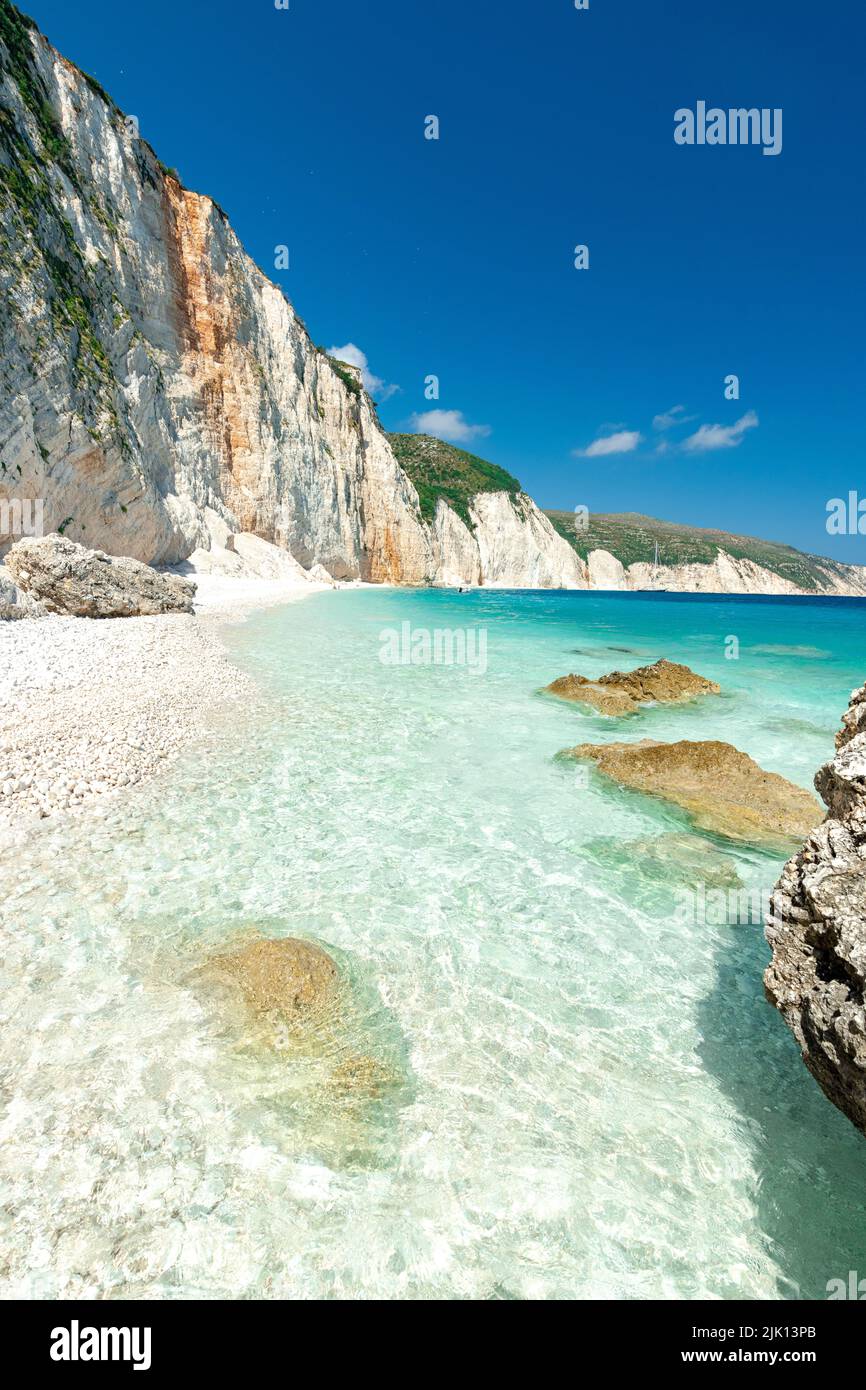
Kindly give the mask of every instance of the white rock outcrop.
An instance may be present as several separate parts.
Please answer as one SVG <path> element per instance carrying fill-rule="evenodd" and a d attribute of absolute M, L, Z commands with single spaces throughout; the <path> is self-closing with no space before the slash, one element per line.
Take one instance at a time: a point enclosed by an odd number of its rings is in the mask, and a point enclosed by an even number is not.
<path fill-rule="evenodd" d="M 587 563 L 590 585 L 594 589 L 619 591 L 634 587 L 630 583 L 624 567 L 618 559 L 606 550 L 597 549 L 590 552 L 587 558 Z"/>

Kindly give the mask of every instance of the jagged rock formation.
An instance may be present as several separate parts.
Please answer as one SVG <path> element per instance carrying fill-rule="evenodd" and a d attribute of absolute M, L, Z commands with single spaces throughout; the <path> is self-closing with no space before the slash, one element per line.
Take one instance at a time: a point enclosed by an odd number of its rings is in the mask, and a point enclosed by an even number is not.
<path fill-rule="evenodd" d="M 811 794 L 777 774 L 766 772 L 747 755 L 726 742 L 712 741 L 664 743 L 649 739 L 634 743 L 584 744 L 563 752 L 560 757 L 594 760 L 600 771 L 623 787 L 658 796 L 688 811 L 697 827 L 739 841 L 775 848 L 784 847 L 808 832 L 821 819 L 821 808 Z"/>
<path fill-rule="evenodd" d="M 615 671 L 592 680 L 580 675 L 572 674 L 559 678 L 545 688 L 548 693 L 565 700 L 589 704 L 598 712 L 614 716 L 632 713 L 647 703 L 680 703 L 704 694 L 719 694 L 718 684 L 695 673 L 687 666 L 662 659 L 652 665 L 641 667 L 626 673 Z"/>
<path fill-rule="evenodd" d="M 211 199 L 182 187 L 97 84 L 65 59 L 5 0 L 0 0 L 0 349 L 4 363 L 0 413 L 0 499 L 44 499 L 46 531 L 62 529 L 76 541 L 155 564 L 175 564 L 212 545 L 211 517 L 232 533 L 249 532 L 287 549 L 305 570 L 319 563 L 334 577 L 379 581 L 586 585 L 584 566 L 528 498 L 487 497 L 472 506 L 470 525 L 443 503 L 429 523 L 421 515 L 418 494 L 399 464 L 354 368 L 334 362 L 314 345 L 294 309 L 245 254 L 224 213 Z M 0 555 L 13 538 L 0 533 Z"/>
<path fill-rule="evenodd" d="M 188 580 L 175 575 L 163 574 L 140 562 L 127 557 L 116 558 L 97 551 L 90 551 L 58 534 L 38 539 L 25 539 L 18 542 L 8 554 L 5 567 L 17 587 L 48 612 L 88 618 L 111 618 L 150 615 L 173 612 L 192 613 L 196 586 Z"/>
<path fill-rule="evenodd" d="M 836 737 L 837 756 L 819 771 L 814 782 L 828 809 L 827 820 L 811 832 L 802 849 L 786 864 L 773 896 L 765 933 L 774 957 L 764 976 L 767 1000 L 779 1010 L 796 1038 L 806 1065 L 828 1097 L 862 1131 L 866 1133 L 866 897 L 866 686 L 853 692 L 842 730 Z"/>

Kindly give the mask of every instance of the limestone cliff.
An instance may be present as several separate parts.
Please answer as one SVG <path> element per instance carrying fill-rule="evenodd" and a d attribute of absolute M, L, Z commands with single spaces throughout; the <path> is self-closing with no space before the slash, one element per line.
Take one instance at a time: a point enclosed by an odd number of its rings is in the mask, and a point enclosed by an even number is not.
<path fill-rule="evenodd" d="M 306 571 L 322 566 L 336 579 L 522 587 L 695 589 L 710 592 L 799 592 L 795 583 L 722 551 L 713 562 L 650 571 L 599 543 L 584 555 L 555 513 L 544 515 L 504 470 L 434 441 L 385 434 L 356 370 L 318 351 L 292 305 L 245 254 L 223 211 L 211 199 L 184 188 L 97 83 L 63 58 L 7 0 L 0 4 L 0 559 L 22 532 L 20 508 L 39 502 L 42 532 L 58 531 L 92 549 L 170 566 L 207 552 L 233 534 L 249 534 L 282 548 Z M 835 565 L 811 591 L 866 594 L 866 571 Z"/>
<path fill-rule="evenodd" d="M 586 563 L 592 589 L 782 595 L 825 595 L 866 596 L 866 567 L 803 552 L 781 542 L 682 523 L 671 522 L 638 513 L 603 513 L 581 514 L 552 510 L 545 513 L 559 535 L 568 541 Z"/>
<path fill-rule="evenodd" d="M 446 579 L 455 562 L 458 573 L 479 575 L 477 582 L 496 587 L 589 588 L 587 567 L 554 530 L 549 521 L 526 494 L 511 495 L 504 492 L 480 492 L 469 503 L 471 529 L 467 528 L 450 507 L 440 502 L 437 508 L 433 529 L 437 576 Z"/>
<path fill-rule="evenodd" d="M 768 1000 L 780 1011 L 800 1046 L 803 1060 L 830 1100 L 866 1134 L 866 1010 L 863 991 L 866 986 L 866 685 L 854 693 L 836 741 L 836 757 L 819 771 L 814 782 L 828 809 L 827 819 L 810 834 L 800 852 L 786 865 L 772 898 L 766 934 L 774 956 L 764 978 Z"/>
<path fill-rule="evenodd" d="M 321 563 L 332 575 L 377 581 L 584 585 L 585 569 L 530 500 L 480 499 L 471 529 L 445 505 L 430 525 L 421 516 L 417 492 L 399 464 L 353 368 L 334 363 L 314 345 L 291 304 L 245 254 L 224 213 L 211 199 L 183 188 L 94 81 L 60 56 L 27 19 L 0 0 L 0 349 L 4 363 L 0 408 L 0 501 L 43 500 L 45 532 L 58 530 L 84 545 L 158 564 L 173 564 L 210 547 L 214 528 L 254 534 L 287 549 L 304 568 Z M 0 555 L 16 538 L 9 523 L 0 536 Z"/>
<path fill-rule="evenodd" d="M 637 589 L 661 589 L 679 592 L 783 595 L 812 594 L 866 596 L 866 568 L 852 565 L 828 567 L 822 578 L 814 588 L 803 588 L 748 558 L 731 555 L 720 549 L 714 560 L 710 563 L 669 566 L 634 563 L 628 569 L 628 586 Z"/>
<path fill-rule="evenodd" d="M 670 565 L 635 562 L 626 568 L 618 558 L 604 550 L 591 550 L 586 561 L 590 587 L 601 590 L 674 592 L 718 594 L 761 594 L 772 596 L 817 594 L 861 597 L 866 596 L 866 567 L 836 564 L 828 567 L 812 587 L 806 588 L 745 557 L 732 555 L 720 549 L 711 562 Z"/>

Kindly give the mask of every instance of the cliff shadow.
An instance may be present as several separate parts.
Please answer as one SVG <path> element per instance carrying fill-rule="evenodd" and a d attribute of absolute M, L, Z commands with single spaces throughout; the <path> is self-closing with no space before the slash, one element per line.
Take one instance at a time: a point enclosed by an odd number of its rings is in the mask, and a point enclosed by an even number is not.
<path fill-rule="evenodd" d="M 759 926 L 732 926 L 728 943 L 719 950 L 716 984 L 699 1008 L 698 1021 L 703 1039 L 699 1051 L 706 1069 L 714 1077 L 741 1118 L 743 1130 L 753 1147 L 758 1178 L 755 1200 L 768 1251 L 781 1270 L 778 1288 L 780 1298 L 827 1299 L 827 1282 L 856 1270 L 866 1278 L 866 1138 L 827 1100 L 803 1064 L 796 1043 L 780 1016 L 765 1000 L 761 979 L 770 955 Z"/>

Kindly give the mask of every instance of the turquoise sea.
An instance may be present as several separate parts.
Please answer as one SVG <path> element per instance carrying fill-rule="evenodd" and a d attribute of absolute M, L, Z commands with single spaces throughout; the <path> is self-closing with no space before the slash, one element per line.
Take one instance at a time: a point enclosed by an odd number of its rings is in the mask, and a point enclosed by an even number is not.
<path fill-rule="evenodd" d="M 6 1296 L 564 1299 L 824 1297 L 828 1280 L 866 1269 L 866 1142 L 820 1094 L 783 1023 L 762 997 L 767 952 L 760 921 L 704 909 L 711 893 L 769 893 L 783 859 L 695 832 L 682 812 L 620 789 L 555 754 L 581 741 L 724 738 L 805 787 L 828 756 L 851 690 L 866 678 L 866 604 L 851 600 L 716 599 L 684 595 L 363 590 L 321 594 L 226 629 L 233 657 L 261 683 L 262 709 L 237 712 L 155 784 L 60 829 L 47 825 L 3 867 L 0 1165 L 0 1276 Z M 317 940 L 338 960 L 343 977 L 341 1016 L 304 1039 L 275 1039 L 216 991 L 201 965 L 251 928 Z M 666 656 L 720 682 L 722 695 L 612 721 L 538 694 L 555 676 L 632 668 Z M 420 653 L 435 631 L 469 634 L 473 664 L 384 662 L 383 653 Z M 369 1057 L 387 1082 L 369 1092 L 335 1085 L 335 1071 Z"/>

